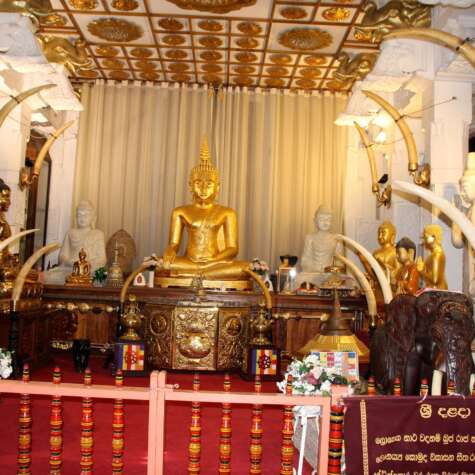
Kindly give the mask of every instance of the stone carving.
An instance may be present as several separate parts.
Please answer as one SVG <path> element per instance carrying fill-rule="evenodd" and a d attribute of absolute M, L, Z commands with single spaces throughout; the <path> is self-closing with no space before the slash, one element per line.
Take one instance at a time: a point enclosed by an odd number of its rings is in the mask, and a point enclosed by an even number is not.
<path fill-rule="evenodd" d="M 396 28 L 413 27 L 429 27 L 431 23 L 431 6 L 424 5 L 415 0 L 391 0 L 380 8 L 373 1 L 369 1 L 364 8 L 364 16 L 361 23 L 355 31 L 363 35 L 371 32 L 371 38 L 373 42 L 379 42 L 385 34 Z"/>

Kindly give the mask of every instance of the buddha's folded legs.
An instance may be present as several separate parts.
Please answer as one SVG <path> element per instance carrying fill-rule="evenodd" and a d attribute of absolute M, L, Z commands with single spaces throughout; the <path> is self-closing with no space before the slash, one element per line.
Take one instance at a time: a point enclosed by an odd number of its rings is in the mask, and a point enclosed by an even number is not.
<path fill-rule="evenodd" d="M 184 257 L 176 257 L 175 261 L 171 265 L 169 270 L 170 276 L 193 276 L 197 274 L 201 274 L 206 279 L 248 279 L 248 277 L 245 273 L 245 270 L 249 268 L 249 263 L 243 261 L 239 261 L 212 263 L 196 263 Z"/>

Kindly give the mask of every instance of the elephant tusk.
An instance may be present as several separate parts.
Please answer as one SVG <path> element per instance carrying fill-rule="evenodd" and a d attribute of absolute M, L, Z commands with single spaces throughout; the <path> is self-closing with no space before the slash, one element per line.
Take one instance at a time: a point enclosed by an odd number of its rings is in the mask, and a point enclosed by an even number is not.
<path fill-rule="evenodd" d="M 388 112 L 388 114 L 392 117 L 399 129 L 404 139 L 406 145 L 408 156 L 408 169 L 410 174 L 414 174 L 418 168 L 418 158 L 416 144 L 412 133 L 408 125 L 403 117 L 396 108 L 380 96 L 368 90 L 361 91 L 368 97 L 372 99 Z"/>
<path fill-rule="evenodd" d="M 16 303 L 19 299 L 21 295 L 26 277 L 37 260 L 45 254 L 54 250 L 61 246 L 57 243 L 53 243 L 43 247 L 38 250 L 31 256 L 27 260 L 23 265 L 20 270 L 14 284 L 12 291 L 11 301 L 13 302 L 13 309 L 15 309 Z"/>
<path fill-rule="evenodd" d="M 363 246 L 349 237 L 339 234 L 338 233 L 337 238 L 342 241 L 354 248 L 366 258 L 369 264 L 373 270 L 380 285 L 383 295 L 384 302 L 387 304 L 391 301 L 393 297 L 391 288 L 389 283 L 385 275 L 383 270 L 372 254 Z"/>
<path fill-rule="evenodd" d="M 271 310 L 272 308 L 272 300 L 269 289 L 265 286 L 265 284 L 261 278 L 260 279 L 259 275 L 247 268 L 244 272 L 248 274 L 261 288 L 263 292 L 266 304 L 266 309 Z"/>
<path fill-rule="evenodd" d="M 35 87 L 25 91 L 10 99 L 0 110 L 0 128 L 8 116 L 13 109 L 24 100 L 33 95 L 43 90 L 51 88 L 56 86 L 56 84 L 47 84 Z"/>
<path fill-rule="evenodd" d="M 1 241 L 0 242 L 0 252 L 1 252 L 7 247 L 14 242 L 24 236 L 31 233 L 39 231 L 39 229 L 29 229 L 31 230 L 26 230 L 13 235 L 8 238 Z"/>
<path fill-rule="evenodd" d="M 400 181 L 396 181 L 392 183 L 394 189 L 415 195 L 423 199 L 431 204 L 449 217 L 452 221 L 458 225 L 471 245 L 474 250 L 475 248 L 475 227 L 471 221 L 459 210 L 451 203 L 447 200 L 437 195 L 428 189 L 422 188 L 411 183 Z"/>
<path fill-rule="evenodd" d="M 467 41 L 457 36 L 444 31 L 431 28 L 402 28 L 392 31 L 383 37 L 383 41 L 390 39 L 404 38 L 422 40 L 438 44 L 457 52 L 460 52 L 475 68 L 475 47 Z"/>
<path fill-rule="evenodd" d="M 377 315 L 377 307 L 375 295 L 373 290 L 368 280 L 363 273 L 357 266 L 356 264 L 344 256 L 336 252 L 335 257 L 346 265 L 351 271 L 355 276 L 358 282 L 364 291 L 367 302 L 368 309 L 368 313 L 373 321 Z"/>
<path fill-rule="evenodd" d="M 376 164 L 374 153 L 372 146 L 373 145 L 370 141 L 368 136 L 365 130 L 355 121 L 354 125 L 358 131 L 367 153 L 368 158 L 370 167 L 372 182 L 372 193 L 379 193 L 379 187 L 377 175 Z"/>

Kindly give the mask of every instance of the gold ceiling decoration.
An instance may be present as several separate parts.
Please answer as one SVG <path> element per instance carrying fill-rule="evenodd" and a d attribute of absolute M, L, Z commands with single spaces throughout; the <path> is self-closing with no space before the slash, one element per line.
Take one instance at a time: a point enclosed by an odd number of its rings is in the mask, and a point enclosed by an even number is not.
<path fill-rule="evenodd" d="M 280 10 L 280 13 L 284 18 L 292 20 L 296 20 L 305 18 L 307 15 L 307 11 L 304 9 L 299 7 L 289 6 L 291 7 L 286 7 Z"/>
<path fill-rule="evenodd" d="M 240 86 L 248 86 L 253 84 L 253 80 L 251 77 L 245 76 L 235 76 L 233 80 L 234 83 Z"/>
<path fill-rule="evenodd" d="M 200 58 L 205 61 L 214 62 L 218 61 L 222 59 L 222 55 L 220 52 L 214 51 L 205 51 L 201 53 L 200 54 Z"/>
<path fill-rule="evenodd" d="M 222 39 L 218 37 L 212 36 L 203 36 L 198 39 L 198 43 L 207 48 L 216 48 L 220 47 L 223 43 Z"/>
<path fill-rule="evenodd" d="M 240 52 L 235 55 L 237 61 L 243 63 L 249 63 L 257 61 L 258 57 L 254 53 L 246 52 Z"/>
<path fill-rule="evenodd" d="M 107 41 L 119 42 L 128 42 L 136 40 L 143 36 L 143 29 L 138 25 L 130 21 L 112 17 L 107 18 L 101 18 L 92 21 L 86 26 L 91 34 Z"/>
<path fill-rule="evenodd" d="M 148 72 L 144 72 L 140 73 L 140 77 L 148 81 L 154 81 L 158 79 L 159 79 L 159 74 L 155 73 L 156 72 L 146 71 Z"/>
<path fill-rule="evenodd" d="M 125 71 L 121 70 L 116 70 L 109 73 L 109 78 L 116 80 L 125 80 L 129 78 L 129 73 Z"/>
<path fill-rule="evenodd" d="M 372 42 L 372 36 L 373 36 L 371 31 L 365 31 L 356 29 L 354 33 L 354 39 L 359 42 L 370 43 Z"/>
<path fill-rule="evenodd" d="M 344 85 L 340 82 L 335 80 L 330 80 L 332 81 L 327 81 L 326 86 L 328 88 L 335 91 L 338 91 L 342 89 Z"/>
<path fill-rule="evenodd" d="M 186 58 L 188 56 L 187 55 L 186 51 L 182 50 L 168 50 L 165 52 L 165 56 L 170 59 L 177 60 L 181 60 Z"/>
<path fill-rule="evenodd" d="M 341 22 L 346 20 L 350 17 L 351 13 L 351 11 L 347 8 L 337 7 L 333 7 L 331 8 L 325 9 L 322 14 L 322 17 L 329 21 L 337 22 Z"/>
<path fill-rule="evenodd" d="M 175 45 L 180 45 L 186 42 L 186 41 L 185 37 L 178 35 L 166 35 L 162 37 L 162 42 L 168 45 L 177 46 Z"/>
<path fill-rule="evenodd" d="M 138 2 L 135 0 L 113 0 L 112 3 L 112 7 L 118 10 L 129 12 L 127 11 L 132 11 L 138 8 L 139 6 Z"/>
<path fill-rule="evenodd" d="M 300 69 L 300 75 L 306 78 L 310 79 L 314 79 L 319 77 L 322 76 L 322 71 L 319 69 L 312 67 L 306 67 L 308 68 L 304 68 Z"/>
<path fill-rule="evenodd" d="M 278 40 L 280 44 L 288 48 L 295 50 L 307 51 L 308 50 L 322 49 L 331 45 L 333 40 L 331 35 L 326 31 L 316 28 L 294 28 L 284 32 L 279 35 Z"/>
<path fill-rule="evenodd" d="M 96 0 L 69 0 L 69 2 L 74 9 L 79 10 L 85 11 L 90 10 L 95 10 L 98 5 L 98 1 Z"/>
<path fill-rule="evenodd" d="M 292 62 L 292 58 L 290 55 L 286 54 L 272 54 L 270 57 L 270 61 L 276 64 L 288 64 Z"/>
<path fill-rule="evenodd" d="M 98 46 L 100 47 L 96 47 L 95 51 L 98 56 L 113 57 L 118 55 L 120 51 L 116 48 L 111 46 Z"/>
<path fill-rule="evenodd" d="M 91 78 L 96 78 L 98 75 L 97 71 L 91 70 L 78 70 L 77 72 L 76 70 L 76 74 L 82 77 Z"/>
<path fill-rule="evenodd" d="M 206 63 L 208 64 L 203 64 L 201 67 L 202 70 L 209 73 L 214 73 L 221 72 L 223 68 L 219 65 L 214 63 Z"/>
<path fill-rule="evenodd" d="M 246 21 L 247 22 L 242 22 L 237 25 L 238 30 L 242 33 L 248 35 L 258 35 L 262 32 L 262 28 L 258 23 Z"/>
<path fill-rule="evenodd" d="M 234 72 L 240 75 L 246 75 L 254 73 L 256 70 L 257 69 L 253 66 L 241 65 L 243 66 L 236 66 L 233 68 Z"/>
<path fill-rule="evenodd" d="M 255 38 L 247 37 L 241 37 L 243 38 L 239 38 L 235 41 L 239 48 L 246 49 L 252 49 L 256 48 L 259 44 L 259 43 Z"/>
<path fill-rule="evenodd" d="M 214 32 L 218 32 L 222 30 L 223 30 L 223 25 L 220 23 L 216 21 L 212 20 L 202 20 L 198 22 L 198 27 L 206 31 Z"/>
<path fill-rule="evenodd" d="M 186 74 L 175 74 L 171 76 L 171 79 L 176 82 L 187 82 L 191 80 L 191 76 Z"/>
<path fill-rule="evenodd" d="M 150 61 L 144 60 L 139 60 L 135 62 L 135 67 L 141 70 L 148 71 L 152 71 L 156 69 L 157 69 L 157 67 L 156 63 Z"/>
<path fill-rule="evenodd" d="M 105 68 L 110 69 L 123 69 L 124 67 L 124 63 L 121 61 L 117 59 L 104 59 L 102 63 Z"/>
<path fill-rule="evenodd" d="M 312 66 L 317 66 L 322 65 L 326 63 L 326 59 L 325 56 L 321 55 L 309 55 L 304 57 L 304 61 L 307 65 Z"/>
<path fill-rule="evenodd" d="M 351 58 L 345 51 L 338 56 L 339 65 L 337 69 L 334 73 L 335 80 L 341 82 L 343 87 L 347 86 L 358 80 L 363 80 L 372 69 L 373 68 L 377 58 L 377 54 L 373 53 L 360 53 Z"/>
<path fill-rule="evenodd" d="M 189 69 L 190 68 L 188 64 L 184 63 L 171 63 L 170 65 L 169 63 L 168 69 L 169 71 L 177 73 L 183 73 Z"/>
<path fill-rule="evenodd" d="M 209 83 L 218 84 L 222 83 L 222 78 L 219 76 L 212 74 L 205 74 L 207 75 L 203 75 L 203 79 L 207 82 Z"/>
<path fill-rule="evenodd" d="M 42 26 L 49 27 L 62 27 L 66 25 L 67 25 L 67 19 L 65 16 L 58 13 L 51 13 L 51 14 L 41 17 L 40 18 L 40 23 Z"/>
<path fill-rule="evenodd" d="M 158 24 L 162 29 L 170 31 L 179 31 L 183 29 L 183 24 L 179 21 L 171 17 L 167 18 L 163 18 L 158 21 Z"/>
<path fill-rule="evenodd" d="M 272 66 L 274 67 L 269 67 L 266 69 L 266 73 L 272 76 L 284 76 L 288 74 L 288 69 L 280 66 Z"/>
<path fill-rule="evenodd" d="M 265 84 L 270 87 L 282 87 L 285 85 L 285 81 L 282 79 L 273 77 L 271 78 L 266 78 L 265 80 Z"/>
<path fill-rule="evenodd" d="M 298 79 L 296 82 L 297 85 L 305 89 L 315 88 L 316 82 L 310 79 Z"/>
<path fill-rule="evenodd" d="M 147 58 L 152 56 L 154 52 L 150 49 L 141 47 L 137 47 L 130 50 L 130 54 L 135 57 L 138 58 Z"/>
<path fill-rule="evenodd" d="M 183 9 L 204 11 L 217 14 L 220 13 L 227 13 L 232 11 L 241 9 L 241 8 L 254 5 L 257 0 L 167 0 Z"/>

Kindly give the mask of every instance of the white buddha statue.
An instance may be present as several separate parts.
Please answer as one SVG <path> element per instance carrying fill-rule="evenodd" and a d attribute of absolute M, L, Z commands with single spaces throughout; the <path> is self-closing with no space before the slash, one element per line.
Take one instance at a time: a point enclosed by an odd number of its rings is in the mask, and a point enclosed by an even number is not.
<path fill-rule="evenodd" d="M 341 245 L 338 241 L 335 234 L 331 231 L 333 220 L 333 212 L 328 208 L 322 205 L 317 210 L 314 217 L 315 232 L 307 235 L 305 238 L 304 250 L 301 258 L 301 266 L 304 273 L 324 273 L 326 268 L 332 266 L 335 252 L 341 252 Z"/>
<path fill-rule="evenodd" d="M 88 257 L 88 261 L 91 267 L 91 275 L 97 269 L 106 265 L 107 260 L 105 248 L 105 242 L 103 232 L 95 228 L 96 214 L 93 206 L 88 200 L 83 200 L 78 205 L 76 209 L 76 221 L 77 227 L 69 230 L 66 235 L 59 256 L 59 266 L 45 273 L 45 279 L 46 283 L 53 283 L 64 284 L 65 278 L 72 273 L 74 263 L 78 260 L 80 250 L 84 249 Z"/>

